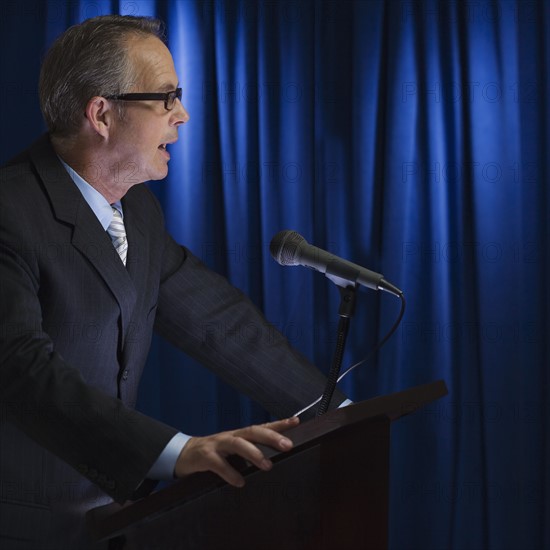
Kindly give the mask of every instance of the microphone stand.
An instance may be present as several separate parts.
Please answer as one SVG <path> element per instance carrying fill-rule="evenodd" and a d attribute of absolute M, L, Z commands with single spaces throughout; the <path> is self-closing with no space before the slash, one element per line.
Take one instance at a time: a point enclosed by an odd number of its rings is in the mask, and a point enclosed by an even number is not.
<path fill-rule="evenodd" d="M 352 286 L 338 287 L 340 294 L 339 321 L 337 329 L 337 337 L 336 348 L 334 353 L 331 367 L 324 392 L 316 416 L 320 416 L 327 412 L 331 400 L 336 386 L 341 368 L 348 331 L 351 317 L 354 316 L 356 300 L 356 285 Z"/>

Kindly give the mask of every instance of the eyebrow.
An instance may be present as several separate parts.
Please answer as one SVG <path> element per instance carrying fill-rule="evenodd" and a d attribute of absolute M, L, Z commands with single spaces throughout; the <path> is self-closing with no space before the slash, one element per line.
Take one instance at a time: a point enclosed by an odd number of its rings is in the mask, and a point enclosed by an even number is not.
<path fill-rule="evenodd" d="M 159 91 L 162 92 L 166 91 L 166 92 L 175 90 L 176 89 L 179 87 L 179 81 L 174 88 L 173 84 L 169 83 L 164 84 L 163 86 L 159 88 Z"/>

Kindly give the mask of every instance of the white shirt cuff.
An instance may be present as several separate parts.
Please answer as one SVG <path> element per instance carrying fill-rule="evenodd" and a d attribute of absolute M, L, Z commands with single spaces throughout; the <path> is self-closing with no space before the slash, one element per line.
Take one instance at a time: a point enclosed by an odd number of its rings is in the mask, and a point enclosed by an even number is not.
<path fill-rule="evenodd" d="M 153 464 L 146 477 L 149 479 L 159 480 L 170 480 L 174 479 L 175 466 L 178 458 L 182 450 L 192 436 L 189 436 L 182 433 L 177 433 L 168 443 L 157 459 L 155 463 Z"/>

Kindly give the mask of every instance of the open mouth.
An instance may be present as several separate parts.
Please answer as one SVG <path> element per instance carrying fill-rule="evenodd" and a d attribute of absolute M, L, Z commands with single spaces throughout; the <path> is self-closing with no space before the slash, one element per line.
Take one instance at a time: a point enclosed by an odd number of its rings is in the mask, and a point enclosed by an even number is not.
<path fill-rule="evenodd" d="M 158 150 L 160 150 L 163 156 L 166 160 L 169 160 L 170 158 L 170 154 L 168 150 L 167 149 L 167 143 L 164 143 L 158 146 Z"/>

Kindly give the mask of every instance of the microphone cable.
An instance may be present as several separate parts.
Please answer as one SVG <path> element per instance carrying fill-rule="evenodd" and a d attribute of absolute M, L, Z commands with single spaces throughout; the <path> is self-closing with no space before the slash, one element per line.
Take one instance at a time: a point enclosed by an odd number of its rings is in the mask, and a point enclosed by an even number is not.
<path fill-rule="evenodd" d="M 401 301 L 401 306 L 399 314 L 395 322 L 387 333 L 366 356 L 365 358 L 349 367 L 338 377 L 337 382 L 338 383 L 348 374 L 356 368 L 369 360 L 376 353 L 381 349 L 395 332 L 397 329 L 404 315 L 406 303 L 403 293 L 399 293 L 399 297 Z M 323 393 L 314 401 L 302 409 L 292 415 L 295 417 L 302 414 L 320 402 L 323 396 Z"/>

